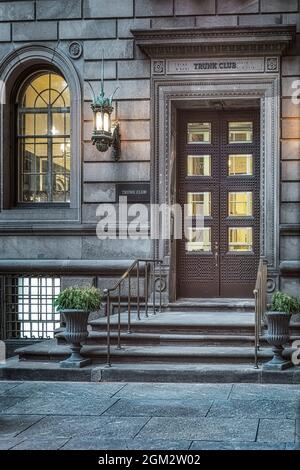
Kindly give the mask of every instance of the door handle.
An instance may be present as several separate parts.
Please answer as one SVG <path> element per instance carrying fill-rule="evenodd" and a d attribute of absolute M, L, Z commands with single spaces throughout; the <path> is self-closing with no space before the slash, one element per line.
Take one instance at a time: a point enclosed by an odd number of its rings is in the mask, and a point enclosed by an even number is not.
<path fill-rule="evenodd" d="M 214 253 L 215 259 L 215 266 L 218 267 L 218 263 L 219 251 L 218 242 L 216 242 L 215 245 L 215 255 Z"/>

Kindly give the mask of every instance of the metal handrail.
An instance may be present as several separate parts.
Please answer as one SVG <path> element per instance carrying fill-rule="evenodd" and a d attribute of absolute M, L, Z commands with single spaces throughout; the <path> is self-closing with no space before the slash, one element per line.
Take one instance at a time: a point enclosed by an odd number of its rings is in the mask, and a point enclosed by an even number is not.
<path fill-rule="evenodd" d="M 258 353 L 260 346 L 260 339 L 262 335 L 263 329 L 263 321 L 262 323 L 263 316 L 266 310 L 267 304 L 266 288 L 267 282 L 267 260 L 263 257 L 261 257 L 259 262 L 255 287 L 254 292 L 253 290 L 255 301 L 255 368 L 258 368 Z"/>
<path fill-rule="evenodd" d="M 131 306 L 132 308 L 131 281 L 132 273 L 136 271 L 137 290 L 136 295 L 137 319 L 141 319 L 140 313 L 141 309 L 140 280 L 140 265 L 144 263 L 144 293 L 145 317 L 149 316 L 148 312 L 149 302 L 148 304 L 149 290 L 149 268 L 152 264 L 153 292 L 152 296 L 153 302 L 153 314 L 156 314 L 156 300 L 155 269 L 158 265 L 159 269 L 159 312 L 161 312 L 162 306 L 162 260 L 158 259 L 136 259 L 129 267 L 112 288 L 104 289 L 103 294 L 106 299 L 105 308 L 105 313 L 107 321 L 107 366 L 111 367 L 111 299 L 112 293 L 116 292 L 117 300 L 117 313 L 118 317 L 117 330 L 117 349 L 121 349 L 121 287 L 123 282 L 128 278 L 128 297 L 127 320 L 127 333 L 131 334 Z"/>

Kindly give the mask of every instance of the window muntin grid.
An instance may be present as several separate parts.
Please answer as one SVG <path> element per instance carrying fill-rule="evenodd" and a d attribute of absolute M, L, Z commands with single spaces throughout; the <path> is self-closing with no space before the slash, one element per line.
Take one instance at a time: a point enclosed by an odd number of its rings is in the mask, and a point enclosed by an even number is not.
<path fill-rule="evenodd" d="M 64 78 L 57 73 L 49 72 L 43 72 L 32 77 L 25 87 L 19 99 L 18 112 L 18 166 L 19 180 L 18 203 L 70 203 L 70 160 L 71 156 L 70 141 L 70 95 L 68 86 Z"/>
<path fill-rule="evenodd" d="M 59 277 L 26 276 L 6 276 L 4 282 L 4 310 L 5 332 L 5 339 L 49 339 L 54 338 L 54 332 L 60 325 L 60 314 L 53 305 L 54 299 L 60 291 L 61 282 Z"/>

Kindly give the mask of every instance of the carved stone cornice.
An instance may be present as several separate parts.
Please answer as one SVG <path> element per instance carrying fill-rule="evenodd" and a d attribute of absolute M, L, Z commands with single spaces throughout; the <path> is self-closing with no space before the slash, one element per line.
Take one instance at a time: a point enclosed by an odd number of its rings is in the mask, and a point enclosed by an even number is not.
<path fill-rule="evenodd" d="M 296 29 L 295 25 L 276 25 L 278 26 L 260 27 L 227 27 L 207 29 L 193 28 L 145 29 L 132 29 L 131 31 L 137 44 L 145 54 L 151 58 L 162 58 L 212 56 L 245 56 L 254 55 L 258 56 L 267 55 L 281 55 L 286 51 L 295 39 Z"/>

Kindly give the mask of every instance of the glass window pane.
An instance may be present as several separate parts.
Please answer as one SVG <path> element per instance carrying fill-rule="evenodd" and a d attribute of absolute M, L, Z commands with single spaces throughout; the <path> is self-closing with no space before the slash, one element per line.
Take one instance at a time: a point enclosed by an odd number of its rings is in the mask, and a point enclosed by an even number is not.
<path fill-rule="evenodd" d="M 188 123 L 188 143 L 204 144 L 208 144 L 211 143 L 211 125 L 210 121 L 205 123 Z"/>
<path fill-rule="evenodd" d="M 36 114 L 34 115 L 35 119 L 35 126 L 34 130 L 31 131 L 31 133 L 26 132 L 26 135 L 44 135 L 48 133 L 48 118 L 47 114 Z"/>
<path fill-rule="evenodd" d="M 18 119 L 20 136 L 18 145 L 19 153 L 19 202 L 66 202 L 70 200 L 69 187 L 69 181 L 71 164 L 70 143 L 70 112 L 64 112 L 63 108 L 70 104 L 69 90 L 63 77 L 55 73 L 46 72 L 32 78 L 31 82 L 27 84 L 26 88 L 20 98 L 21 106 L 29 105 L 30 109 L 20 109 Z M 37 106 L 46 110 L 37 110 Z M 29 112 L 36 109 L 37 113 Z M 31 137 L 24 140 L 24 136 Z M 58 138 L 59 134 L 63 137 Z"/>
<path fill-rule="evenodd" d="M 53 172 L 60 173 L 66 172 L 69 173 L 70 171 L 70 139 L 53 139 L 52 149 L 53 161 Z"/>
<path fill-rule="evenodd" d="M 69 177 L 63 174 L 56 174 L 54 175 L 53 176 L 53 201 L 56 202 L 70 202 L 70 194 L 69 181 Z"/>
<path fill-rule="evenodd" d="M 197 228 L 188 227 L 188 234 L 186 243 L 185 248 L 186 246 L 186 251 L 193 252 L 197 251 L 198 252 L 211 252 L 211 227 Z"/>
<path fill-rule="evenodd" d="M 26 139 L 22 144 L 21 153 L 23 161 L 23 173 L 47 173 L 47 164 L 48 160 L 47 153 L 47 144 L 36 144 L 35 142 L 31 142 Z"/>
<path fill-rule="evenodd" d="M 27 108 L 31 108 L 35 107 L 35 102 L 37 98 L 38 95 L 35 89 L 30 85 L 26 90 L 26 91 L 23 98 L 22 105 L 22 106 Z"/>
<path fill-rule="evenodd" d="M 229 143 L 251 143 L 253 140 L 253 122 L 229 122 Z"/>
<path fill-rule="evenodd" d="M 228 232 L 228 237 L 229 243 L 228 241 L 229 246 L 228 247 L 229 251 L 252 251 L 253 241 L 252 227 L 229 227 Z"/>
<path fill-rule="evenodd" d="M 64 113 L 53 113 L 52 116 L 52 127 L 51 131 L 52 135 L 64 135 L 65 133 L 65 117 Z"/>
<path fill-rule="evenodd" d="M 209 155 L 204 155 L 200 156 L 196 155 L 188 155 L 187 160 L 187 175 L 190 176 L 211 176 L 211 156 Z"/>
<path fill-rule="evenodd" d="M 187 195 L 187 200 L 188 208 L 187 212 L 188 216 L 194 216 L 203 214 L 203 216 L 210 216 L 211 214 L 211 193 L 209 192 L 188 192 Z"/>
<path fill-rule="evenodd" d="M 253 158 L 252 154 L 232 154 L 228 156 L 228 175 L 231 176 L 239 175 L 243 176 L 248 175 L 250 176 L 253 175 Z"/>
<path fill-rule="evenodd" d="M 252 192 L 228 192 L 228 215 L 237 217 L 246 216 L 252 216 Z"/>
<path fill-rule="evenodd" d="M 64 91 L 67 86 L 67 84 L 64 78 L 61 76 L 57 74 L 51 74 L 50 78 L 51 82 L 51 90 L 55 90 L 60 93 Z"/>
<path fill-rule="evenodd" d="M 22 183 L 22 192 L 21 197 L 22 202 L 47 202 L 48 200 L 46 175 L 23 175 Z"/>

